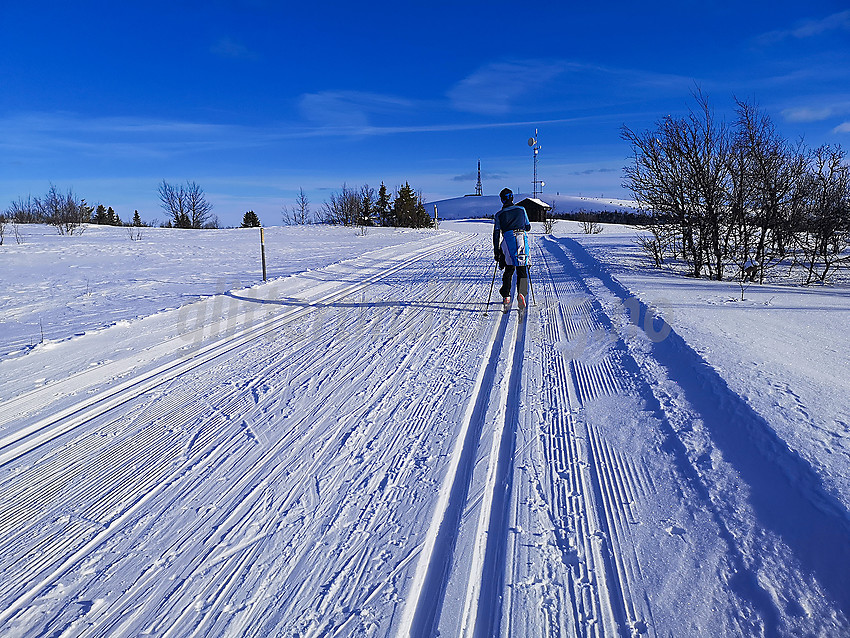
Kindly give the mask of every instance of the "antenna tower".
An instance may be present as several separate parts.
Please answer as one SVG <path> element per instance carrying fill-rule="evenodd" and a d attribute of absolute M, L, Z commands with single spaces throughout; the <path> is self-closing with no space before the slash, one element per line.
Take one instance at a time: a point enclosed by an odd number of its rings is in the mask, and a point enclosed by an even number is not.
<path fill-rule="evenodd" d="M 483 195 L 483 191 L 481 179 L 481 163 L 479 158 L 478 163 L 478 178 L 475 193 L 478 197 Z"/>
<path fill-rule="evenodd" d="M 538 142 L 538 130 L 535 128 L 534 136 L 528 139 L 528 145 L 533 149 L 533 197 L 536 198 L 540 195 L 542 195 L 542 190 L 545 185 L 546 184 L 538 179 L 538 171 L 537 167 L 538 161 L 538 155 L 541 148 Z"/>

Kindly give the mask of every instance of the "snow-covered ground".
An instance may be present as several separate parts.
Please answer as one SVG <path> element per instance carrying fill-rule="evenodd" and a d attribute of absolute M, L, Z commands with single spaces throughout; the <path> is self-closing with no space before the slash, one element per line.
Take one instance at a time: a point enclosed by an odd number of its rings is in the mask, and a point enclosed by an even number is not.
<path fill-rule="evenodd" d="M 322 227 L 266 229 L 269 282 L 261 282 L 257 231 L 144 230 L 142 241 L 130 241 L 125 229 L 91 228 L 81 237 L 60 237 L 30 226 L 24 243 L 0 246 L 0 571 L 0 636 L 850 636 L 850 384 L 848 380 L 850 287 L 750 286 L 742 296 L 737 284 L 696 280 L 648 268 L 628 228 L 607 226 L 601 235 L 579 235 L 577 225 L 559 221 L 554 236 L 532 235 L 534 302 L 525 320 L 486 303 L 494 272 L 488 223 L 449 220 L 437 231 L 354 230 Z"/>

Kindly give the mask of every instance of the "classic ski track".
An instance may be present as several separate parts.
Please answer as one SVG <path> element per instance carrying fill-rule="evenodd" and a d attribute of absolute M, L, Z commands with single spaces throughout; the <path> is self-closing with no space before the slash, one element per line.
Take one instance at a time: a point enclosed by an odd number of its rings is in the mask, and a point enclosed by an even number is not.
<path fill-rule="evenodd" d="M 671 330 L 673 345 L 663 339 L 657 355 L 629 341 L 624 348 L 640 372 L 645 394 L 658 401 L 666 435 L 675 456 L 673 468 L 682 487 L 696 498 L 693 507 L 705 512 L 724 547 L 722 577 L 730 581 L 736 578 L 748 578 L 751 590 L 742 596 L 737 590 L 729 591 L 729 605 L 724 616 L 729 633 L 777 635 L 808 633 L 815 635 L 843 635 L 847 630 L 848 591 L 845 566 L 849 564 L 846 509 L 821 492 L 821 481 L 805 462 L 800 463 L 763 417 L 748 407 L 706 363 Z M 588 293 L 595 297 L 600 306 L 605 303 L 627 307 L 633 325 L 643 316 L 643 328 L 651 338 L 659 336 L 652 321 L 653 309 L 636 299 L 627 298 L 628 293 L 584 247 L 552 242 L 584 279 Z M 704 454 L 726 455 L 729 435 L 735 438 L 734 447 L 745 450 L 750 462 L 758 466 L 759 477 L 770 476 L 773 483 L 766 503 L 756 504 L 760 497 L 734 498 L 740 488 L 741 494 L 759 484 L 743 470 L 745 466 L 728 463 L 721 472 L 704 472 L 699 458 Z M 784 512 L 797 510 L 806 514 L 787 518 L 800 518 L 809 529 L 788 531 L 753 524 L 752 507 Z M 779 618 L 777 610 L 784 608 L 789 594 L 810 618 L 820 615 L 823 624 L 817 627 L 803 619 L 794 627 L 796 618 Z M 686 388 L 691 376 L 698 380 L 699 390 L 673 401 L 663 386 L 669 379 L 678 377 Z M 836 534 L 819 543 L 828 548 L 819 558 L 808 554 L 808 542 L 795 547 L 795 539 L 813 536 L 825 528 Z M 695 451 L 692 443 L 671 424 L 706 421 L 700 432 L 707 438 Z M 693 368 L 683 372 L 670 356 L 669 348 L 685 354 Z M 743 484 L 731 494 L 726 480 Z M 727 432 L 723 429 L 731 423 L 736 425 Z"/>
<path fill-rule="evenodd" d="M 629 504 L 635 503 L 636 479 L 644 478 L 634 470 L 634 463 L 627 464 L 615 456 L 594 425 L 585 421 L 577 436 L 584 440 L 587 475 L 582 489 L 587 500 L 593 494 L 593 503 L 586 502 L 588 512 L 595 510 L 594 517 L 598 528 L 594 535 L 599 542 L 593 553 L 597 575 L 604 575 L 606 581 L 599 591 L 604 592 L 599 603 L 606 620 L 599 626 L 605 628 L 603 635 L 656 635 L 650 606 L 643 589 L 641 568 L 630 533 L 630 525 L 637 522 Z M 616 358 L 619 351 L 615 349 L 596 351 L 590 349 L 590 362 L 577 358 L 570 362 L 570 388 L 572 402 L 579 407 L 596 398 L 605 395 L 627 394 L 631 389 L 627 374 Z M 583 318 L 581 324 L 596 329 L 610 323 L 601 308 L 585 300 L 576 309 Z M 645 495 L 646 488 L 639 491 Z"/>
<path fill-rule="evenodd" d="M 539 394 L 530 392 L 532 399 L 526 410 L 538 413 L 540 434 L 521 432 L 528 455 L 538 439 L 542 442 L 541 461 L 546 475 L 530 470 L 534 457 L 516 473 L 517 488 L 512 510 L 515 532 L 511 537 L 512 553 L 521 555 L 533 550 L 522 547 L 518 539 L 521 528 L 534 525 L 534 514 L 523 509 L 540 499 L 545 505 L 546 517 L 558 551 L 554 554 L 544 553 L 547 572 L 527 581 L 521 556 L 514 556 L 505 594 L 506 605 L 512 607 L 502 620 L 503 635 L 529 635 L 543 627 L 547 635 L 608 636 L 655 635 L 649 603 L 643 591 L 641 570 L 628 528 L 636 522 L 633 506 L 636 498 L 647 498 L 652 489 L 645 470 L 611 448 L 593 425 L 576 418 L 583 405 L 599 396 L 629 393 L 629 382 L 606 346 L 604 320 L 586 292 L 564 272 L 562 263 L 547 256 L 548 248 L 539 251 L 542 270 L 535 279 L 546 301 L 540 312 L 540 333 L 534 343 L 546 381 Z M 541 600 L 535 578 L 548 578 L 564 585 L 549 589 Z M 582 348 L 581 357 L 563 356 L 575 348 L 575 342 Z M 545 489 L 538 497 L 534 490 Z M 536 622 L 531 616 L 541 614 Z"/>
<path fill-rule="evenodd" d="M 459 236 L 437 245 L 417 249 L 396 259 L 398 263 L 362 280 L 313 299 L 305 300 L 307 307 L 293 309 L 249 327 L 237 338 L 224 337 L 203 346 L 197 352 L 167 363 L 83 400 L 72 406 L 0 438 L 0 467 L 44 443 L 71 430 L 78 425 L 125 402 L 210 361 L 234 351 L 255 339 L 261 338 L 318 306 L 329 304 L 353 294 L 406 268 L 413 261 L 419 261 L 448 248 L 470 242 L 469 238 Z M 57 389 L 51 386 L 23 394 L 0 404 L 0 426 L 12 421 L 26 412 L 23 406 L 46 406 L 57 397 Z M 105 373 L 102 369 L 95 372 L 86 370 L 63 382 L 74 386 L 77 377 L 85 378 L 95 374 L 102 377 Z M 172 353 L 183 348 L 168 342 L 157 348 Z M 185 340 L 185 334 L 173 342 Z M 70 394 L 76 394 L 77 388 Z"/>
<path fill-rule="evenodd" d="M 501 617 L 499 601 L 503 593 L 501 587 L 505 565 L 505 547 L 507 532 L 507 508 L 510 503 L 513 467 L 513 456 L 521 402 L 524 388 L 522 382 L 527 320 L 516 320 L 514 333 L 504 357 L 509 366 L 501 381 L 496 422 L 488 455 L 487 475 L 482 489 L 480 510 L 473 536 L 475 541 L 460 626 L 462 636 L 490 636 L 497 634 Z"/>
<path fill-rule="evenodd" d="M 90 542 L 77 552 L 58 569 L 40 583 L 38 587 L 33 588 L 29 593 L 18 598 L 18 600 L 9 605 L 4 612 L 3 619 L 7 619 L 14 614 L 15 610 L 21 608 L 27 601 L 32 599 L 46 584 L 63 572 L 69 567 L 83 559 L 83 557 L 89 554 L 97 547 L 102 545 L 108 539 L 111 534 L 120 529 L 120 523 L 127 520 L 142 504 L 147 502 L 165 486 L 181 477 L 189 474 L 193 471 L 190 467 L 181 469 L 165 480 L 160 476 L 146 484 L 145 488 L 153 486 L 151 491 L 147 493 L 147 496 L 115 518 L 115 514 L 111 514 L 112 520 L 102 532 L 96 536 L 94 540 Z M 233 441 L 226 439 L 218 441 L 209 438 L 205 440 L 200 436 L 206 426 L 202 425 L 193 439 L 195 466 L 194 473 L 200 473 L 205 466 L 202 459 L 209 458 L 214 458 L 216 451 L 229 444 L 234 445 Z M 67 555 L 70 550 L 64 543 L 51 547 L 42 547 L 41 556 L 56 555 L 56 551 L 61 555 Z M 221 560 L 222 564 L 234 560 L 244 561 L 240 564 L 248 565 L 250 561 L 238 552 Z M 104 458 L 99 460 L 99 465 L 95 465 L 92 469 L 97 469 L 104 466 L 113 466 L 116 459 L 112 458 Z M 420 443 L 424 435 L 424 420 L 420 420 L 419 430 L 417 436 Z M 405 366 L 400 366 L 394 376 L 402 376 L 410 372 L 405 370 Z M 257 542 L 250 545 L 253 552 L 259 551 L 262 542 Z M 243 401 L 241 393 L 235 393 L 233 400 L 235 404 Z M 408 324 L 412 324 L 417 320 L 415 314 L 408 319 Z M 420 405 L 419 417 L 429 408 Z M 40 498 L 44 498 L 45 494 L 37 490 L 33 493 Z M 229 411 L 227 406 L 219 411 L 220 415 L 224 415 Z M 281 442 L 285 444 L 293 443 L 284 437 Z M 163 444 L 156 448 L 159 451 L 163 450 L 167 445 Z M 407 447 L 409 457 L 415 447 Z M 160 413 L 167 412 L 166 407 L 160 406 Z M 456 344 L 452 347 L 456 350 L 464 346 Z M 273 360 L 269 367 L 273 368 L 277 363 Z M 398 465 L 403 466 L 406 461 L 401 459 Z M 284 465 L 281 471 L 286 472 L 288 467 Z M 48 484 L 50 480 L 44 479 L 42 484 Z M 268 481 L 259 483 L 257 488 L 267 483 Z M 102 516 L 111 516 L 103 512 L 98 512 Z M 411 350 L 408 356 L 412 357 L 415 351 Z M 193 414 L 197 414 L 198 410 L 189 410 Z M 471 338 L 471 333 L 467 333 L 465 338 Z M 316 414 L 311 413 L 308 417 L 316 417 Z M 253 492 L 249 497 L 258 497 Z M 440 293 L 432 298 L 439 299 Z M 451 384 L 446 384 L 444 390 L 448 388 Z M 45 476 L 50 477 L 51 473 L 47 472 Z M 234 408 L 233 412 L 238 412 L 238 408 Z M 333 440 L 329 439 L 328 447 Z M 309 348 L 309 344 L 305 342 L 305 346 Z M 236 573 L 243 568 L 238 567 Z M 200 367 L 194 366 L 193 371 Z M 385 385 L 389 384 L 390 380 L 386 381 Z M 332 412 L 332 407 L 327 409 Z M 317 455 L 318 460 L 322 455 Z M 245 500 L 250 503 L 250 498 Z M 341 374 L 342 379 L 346 375 Z M 249 557 L 252 552 L 248 551 Z M 142 585 L 146 583 L 139 581 Z M 348 353 L 343 352 L 342 356 Z M 315 466 L 320 462 L 316 461 Z"/>
<path fill-rule="evenodd" d="M 498 601 L 505 559 L 503 548 L 507 532 L 505 515 L 510 496 L 510 478 L 518 407 L 523 388 L 520 379 L 523 367 L 516 363 L 523 355 L 527 321 L 519 321 L 514 311 L 506 314 L 497 312 L 487 342 L 487 347 L 479 365 L 473 389 L 458 431 L 447 472 L 441 482 L 439 498 L 431 516 L 427 535 L 421 547 L 418 564 L 406 597 L 403 613 L 394 635 L 401 637 L 433 635 L 438 629 L 446 584 L 451 572 L 459 568 L 453 562 L 462 517 L 472 493 L 479 510 L 474 532 L 471 565 L 464 565 L 465 596 L 459 626 L 461 636 L 491 635 L 498 620 Z M 491 436 L 485 481 L 473 489 L 473 474 L 480 445 L 485 435 Z M 500 392 L 494 394 L 491 385 L 502 360 L 510 362 L 499 384 Z M 496 423 L 491 431 L 485 431 L 485 415 L 494 410 Z M 500 345 L 510 326 L 514 328 L 505 353 Z"/>
<path fill-rule="evenodd" d="M 519 633 L 526 601 L 515 594 L 524 587 L 517 567 L 518 494 L 523 488 L 521 479 L 512 487 L 514 449 L 518 434 L 532 441 L 518 415 L 529 381 L 520 362 L 525 355 L 526 322 L 518 322 L 506 348 L 494 347 L 505 330 L 505 317 L 494 326 L 458 438 L 410 592 L 397 636 L 431 636 L 436 630 L 449 571 L 459 569 L 451 560 L 459 534 L 459 512 L 467 508 L 478 513 L 472 537 L 471 562 L 466 566 L 464 605 L 457 625 L 460 636 L 529 635 L 540 625 L 528 621 L 525 634 Z M 545 412 L 553 417 L 543 453 L 548 460 L 550 517 L 564 561 L 558 568 L 570 585 L 557 610 L 544 604 L 544 612 L 553 612 L 543 624 L 554 637 L 569 632 L 584 636 L 627 636 L 635 632 L 655 636 L 648 603 L 642 590 L 640 566 L 627 528 L 636 518 L 629 504 L 649 490 L 637 466 L 615 454 L 592 427 L 575 421 L 574 412 L 592 398 L 628 391 L 624 375 L 602 349 L 589 362 L 567 359 L 544 348 L 543 368 L 550 371 Z M 544 251 L 538 251 L 544 275 L 533 278 L 544 298 L 557 300 L 539 311 L 550 343 L 603 331 L 604 324 L 589 297 L 565 277 L 556 277 Z M 489 452 L 480 455 L 487 461 L 486 479 L 473 489 L 473 453 L 485 438 L 489 437 Z M 495 393 L 490 386 L 498 360 L 510 362 Z M 485 431 L 484 414 L 496 422 Z M 580 561 L 570 561 L 569 554 L 577 548 Z M 476 499 L 460 508 L 458 499 Z M 534 399 L 524 409 L 535 409 Z"/>

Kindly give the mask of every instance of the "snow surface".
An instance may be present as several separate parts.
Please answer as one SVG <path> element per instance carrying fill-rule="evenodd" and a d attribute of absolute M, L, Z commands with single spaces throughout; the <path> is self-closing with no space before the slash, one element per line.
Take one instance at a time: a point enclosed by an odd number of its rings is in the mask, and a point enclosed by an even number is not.
<path fill-rule="evenodd" d="M 0 509 L 0 636 L 850 636 L 850 408 L 848 380 L 850 288 L 844 283 L 807 289 L 777 282 L 742 290 L 734 283 L 693 280 L 671 269 L 651 270 L 633 242 L 635 230 L 607 225 L 601 235 L 579 235 L 577 224 L 558 222 L 554 236 L 532 233 L 534 303 L 525 319 L 486 302 L 494 274 L 489 223 L 447 220 L 438 231 L 355 230 L 323 227 L 266 229 L 269 282 L 260 280 L 258 232 L 147 229 L 137 243 L 122 229 L 90 227 L 83 236 L 61 237 L 42 227 L 25 227 L 25 243 L 0 246 Z"/>

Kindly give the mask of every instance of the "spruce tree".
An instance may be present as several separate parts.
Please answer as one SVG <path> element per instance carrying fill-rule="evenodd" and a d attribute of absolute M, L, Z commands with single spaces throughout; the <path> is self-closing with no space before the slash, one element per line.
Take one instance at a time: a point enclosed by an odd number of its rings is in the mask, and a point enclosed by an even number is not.
<path fill-rule="evenodd" d="M 104 224 L 104 225 L 109 223 L 106 207 L 101 204 L 98 204 L 95 211 L 94 215 L 92 217 L 92 223 L 99 224 Z"/>
<path fill-rule="evenodd" d="M 378 192 L 378 198 L 376 204 L 376 212 L 380 225 L 385 226 L 391 226 L 395 225 L 393 214 L 393 206 L 385 184 L 382 182 Z"/>
<path fill-rule="evenodd" d="M 376 203 L 374 195 L 374 190 L 365 184 L 361 189 L 361 198 L 358 225 L 365 226 L 373 226 L 376 215 Z"/>
<path fill-rule="evenodd" d="M 138 210 L 135 210 L 134 213 L 133 222 L 132 220 L 132 225 L 136 227 L 140 227 L 143 225 Z"/>
<path fill-rule="evenodd" d="M 407 181 L 404 186 L 400 187 L 393 206 L 395 218 L 395 222 L 398 226 L 418 228 L 430 226 L 431 219 L 426 210 L 421 197 L 414 190 Z"/>
<path fill-rule="evenodd" d="M 257 215 L 256 215 L 252 209 L 244 214 L 241 227 L 243 228 L 260 227 L 261 225 L 260 221 Z"/>

